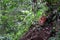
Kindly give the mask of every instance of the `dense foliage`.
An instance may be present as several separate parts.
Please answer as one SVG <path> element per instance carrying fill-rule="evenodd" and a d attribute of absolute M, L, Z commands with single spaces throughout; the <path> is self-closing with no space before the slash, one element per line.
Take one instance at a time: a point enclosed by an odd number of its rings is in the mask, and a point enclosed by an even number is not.
<path fill-rule="evenodd" d="M 20 39 L 21 36 L 27 31 L 28 31 L 28 30 L 30 26 L 33 22 L 38 20 L 41 15 L 47 10 L 48 10 L 48 7 L 46 6 L 46 2 L 43 2 L 42 4 L 41 0 L 37 0 L 37 5 L 35 5 L 41 9 L 34 9 L 37 11 L 35 16 L 34 11 L 32 11 L 33 6 L 32 8 L 32 6 L 35 4 L 31 1 L 33 0 L 0 0 L 0 40 L 16 40 Z"/>
<path fill-rule="evenodd" d="M 33 5 L 32 0 L 0 0 L 0 37 L 1 35 L 0 40 L 18 40 L 27 30 L 28 32 L 28 29 L 34 20 L 35 22 L 37 18 L 41 15 L 43 15 L 41 14 L 45 11 L 46 7 L 44 5 L 46 4 L 41 4 L 42 5 L 38 7 L 41 7 L 41 10 L 40 8 L 38 12 L 37 12 L 36 16 L 34 16 L 34 12 L 32 11 L 32 7 Z M 39 3 L 38 1 L 38 5 L 40 5 L 40 1 Z"/>

